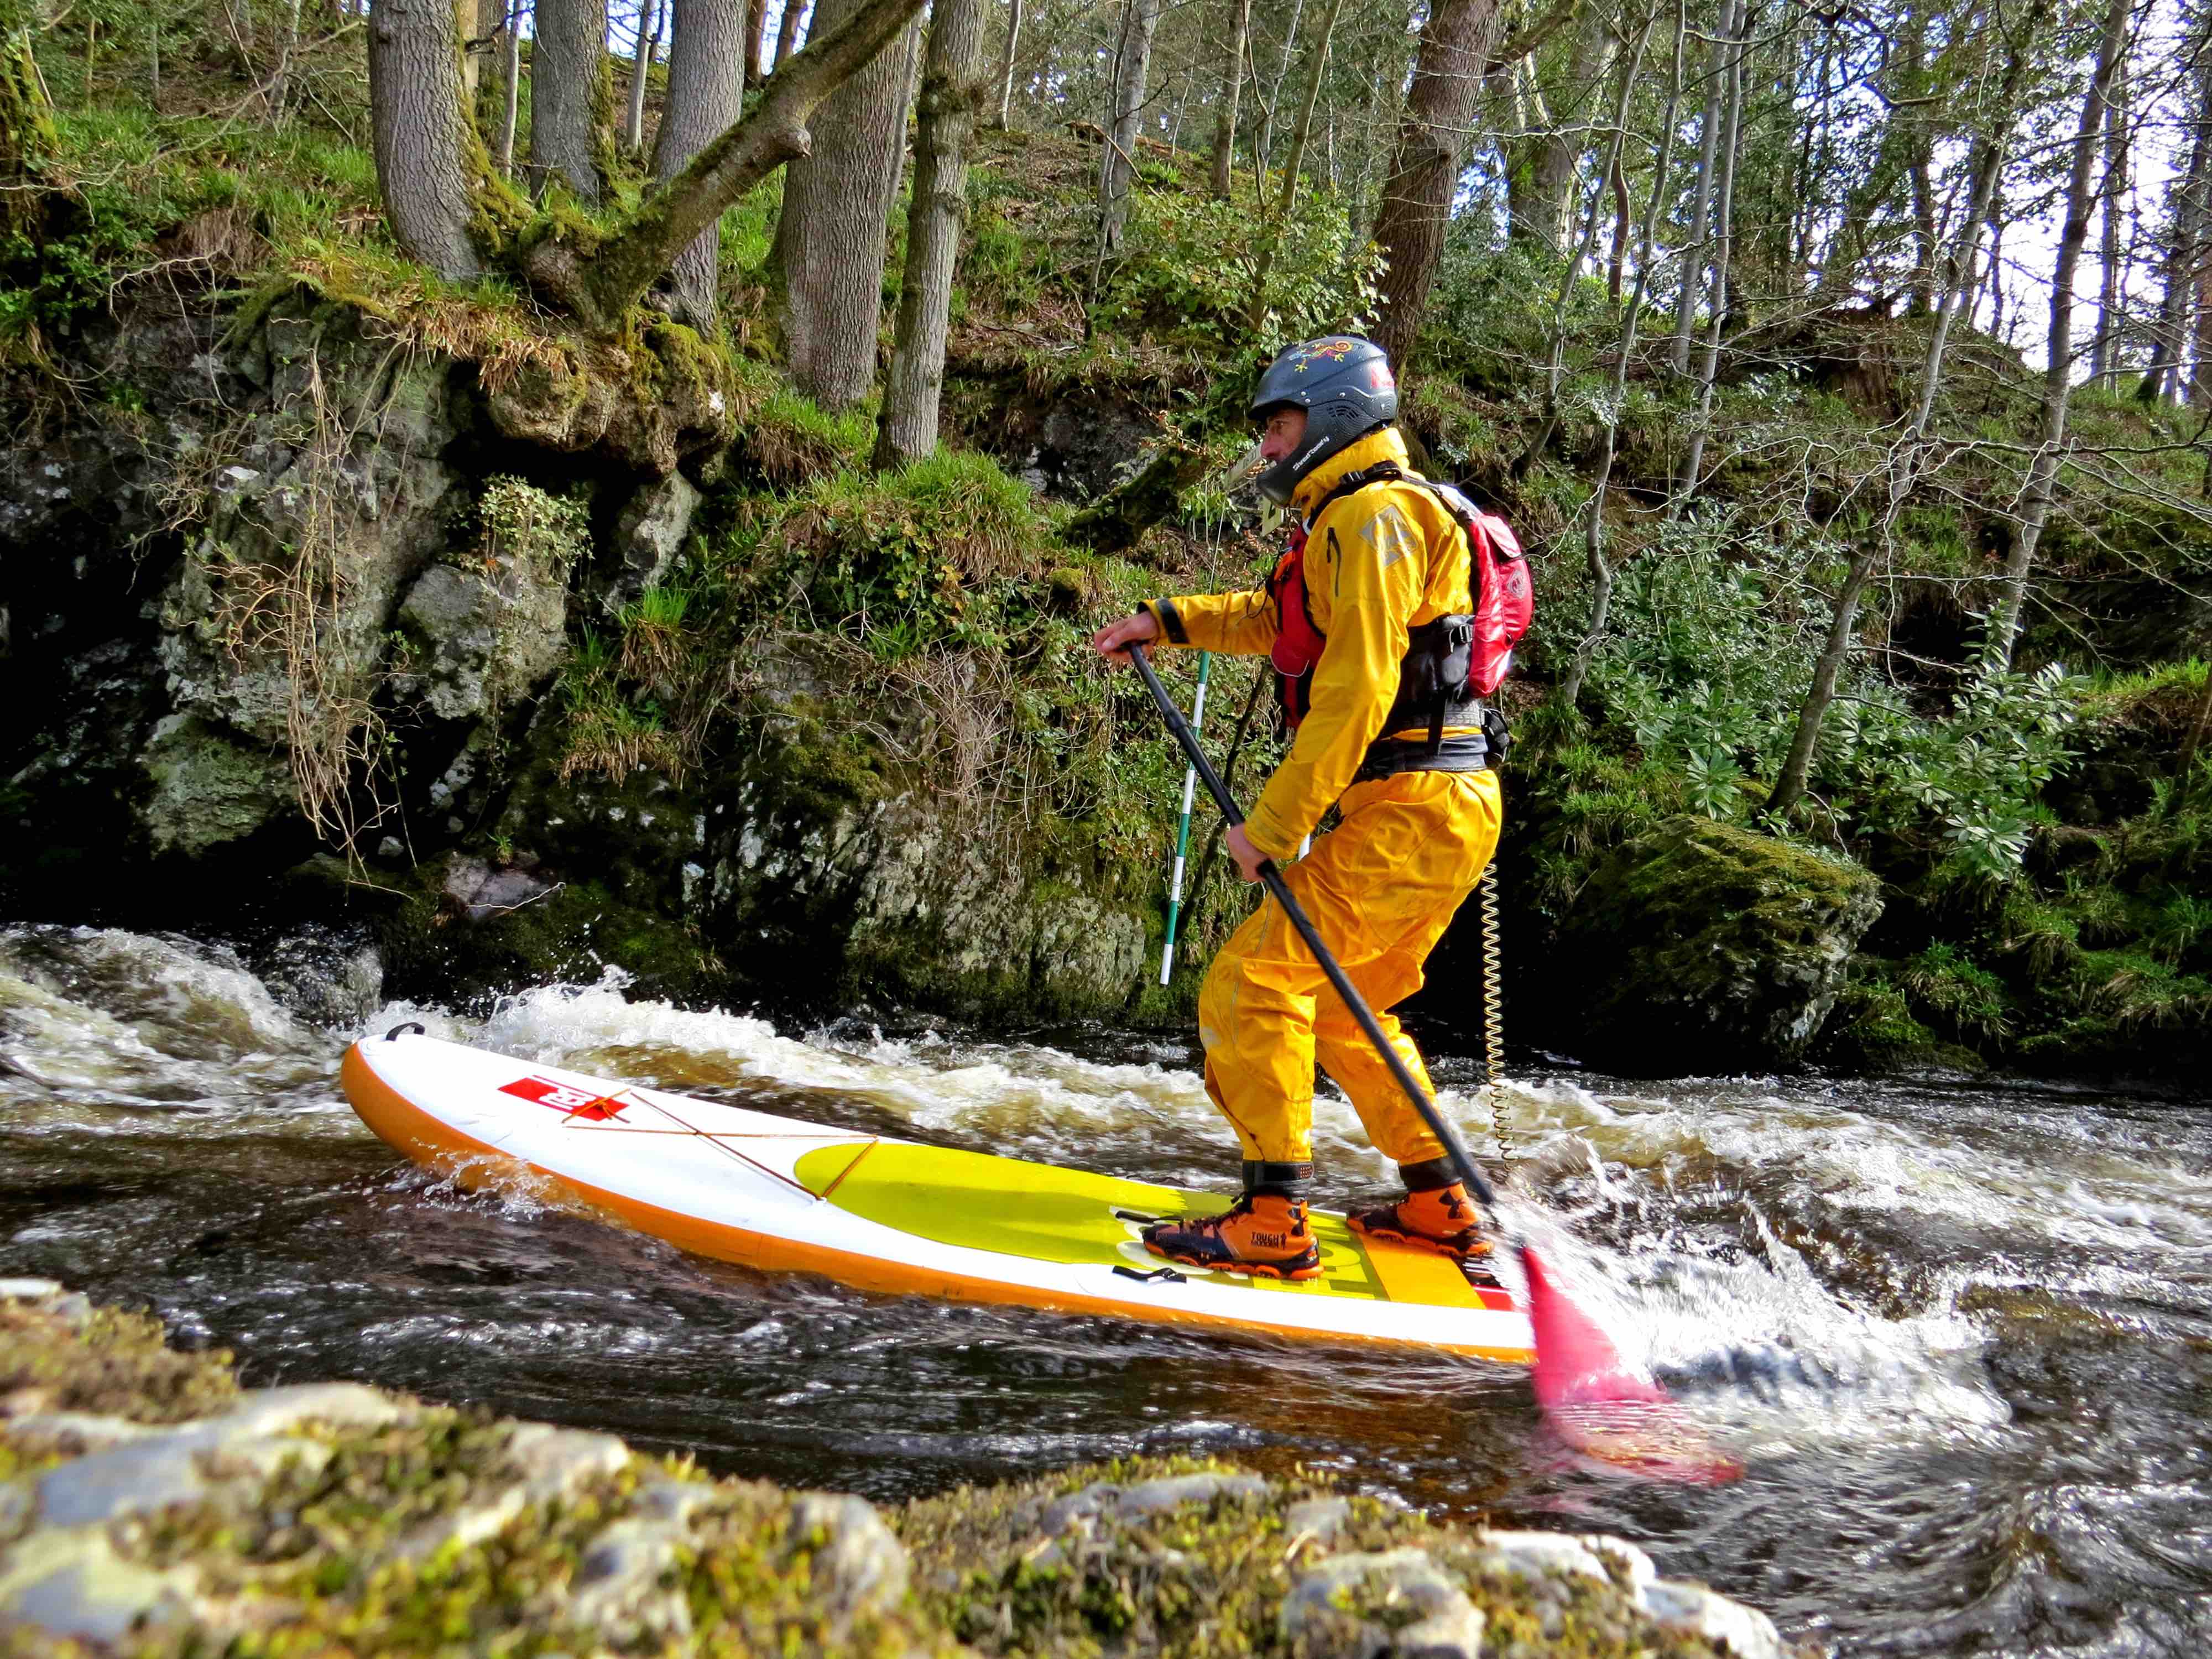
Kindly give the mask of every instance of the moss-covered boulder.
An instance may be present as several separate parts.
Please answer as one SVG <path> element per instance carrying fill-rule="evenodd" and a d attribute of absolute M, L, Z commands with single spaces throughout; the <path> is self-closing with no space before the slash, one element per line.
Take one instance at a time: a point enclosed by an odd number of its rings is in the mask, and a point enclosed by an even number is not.
<path fill-rule="evenodd" d="M 1662 1580 L 1645 1552 L 1619 1539 L 1435 1524 L 1419 1513 L 1303 1480 L 1268 1480 L 1211 1461 L 1138 1459 L 1003 1486 L 967 1489 L 907 1505 L 894 1522 L 912 1554 L 921 1605 L 981 1654 L 1024 1659 L 1114 1654 L 1198 1659 L 1276 1654 L 1289 1659 L 1384 1659 L 1392 1655 L 1536 1659 L 1571 1655 L 1595 1659 L 1782 1659 L 1788 1650 L 1767 1617 L 1695 1584 Z"/>
<path fill-rule="evenodd" d="M 48 1281 L 0 1279 L 0 1649 L 12 1659 L 78 1659 L 100 1652 L 163 1659 L 203 1655 L 714 1654 L 732 1656 L 1073 1656 L 1479 1659 L 1786 1659 L 1789 1650 L 1766 1616 L 1692 1583 L 1662 1580 L 1644 1551 L 1616 1539 L 1431 1524 L 1419 1514 L 1307 1480 L 1273 1480 L 1207 1460 L 1139 1460 L 924 1499 L 885 1514 L 859 1498 L 708 1477 L 687 1462 L 637 1454 L 613 1435 L 454 1411 L 349 1382 L 237 1391 L 226 1356 L 167 1353 L 155 1321 L 97 1309 Z"/>
<path fill-rule="evenodd" d="M 1869 872 L 1848 861 L 1728 824 L 1683 815 L 1622 846 L 1595 871 L 1565 918 L 1547 976 L 1555 1018 L 1583 1059 L 1636 1076 L 1769 1069 L 1800 1064 L 1836 1001 L 1854 948 L 1883 908 L 1879 884 Z"/>

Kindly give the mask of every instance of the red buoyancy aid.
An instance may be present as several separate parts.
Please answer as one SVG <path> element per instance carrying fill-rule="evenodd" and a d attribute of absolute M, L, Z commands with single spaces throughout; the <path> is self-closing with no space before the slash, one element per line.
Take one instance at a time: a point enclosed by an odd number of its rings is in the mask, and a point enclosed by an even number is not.
<path fill-rule="evenodd" d="M 1528 627 L 1533 613 L 1533 587 L 1526 561 L 1516 537 L 1501 517 L 1479 510 L 1457 489 L 1407 476 L 1394 462 L 1386 461 L 1346 475 L 1316 505 L 1309 520 L 1291 532 L 1289 547 L 1267 585 L 1279 606 L 1278 633 L 1269 656 L 1279 679 L 1285 719 L 1295 728 L 1310 707 L 1310 678 L 1326 645 L 1326 636 L 1313 622 L 1306 595 L 1304 561 L 1309 527 L 1333 501 L 1378 482 L 1409 482 L 1428 489 L 1462 527 L 1470 551 L 1471 614 L 1442 617 L 1411 630 L 1407 665 L 1401 669 L 1401 688 L 1416 677 L 1407 672 L 1412 655 L 1424 650 L 1449 650 L 1455 622 L 1471 624 L 1472 640 L 1463 673 L 1454 662 L 1442 690 L 1460 702 L 1492 695 L 1510 671 L 1513 648 Z M 1394 708 L 1387 731 L 1409 722 L 1402 716 L 1419 712 L 1426 720 L 1433 711 Z"/>

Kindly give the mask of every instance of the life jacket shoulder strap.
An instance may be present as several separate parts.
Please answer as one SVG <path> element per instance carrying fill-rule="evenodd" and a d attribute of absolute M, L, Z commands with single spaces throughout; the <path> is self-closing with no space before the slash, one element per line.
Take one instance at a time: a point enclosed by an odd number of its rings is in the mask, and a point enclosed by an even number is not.
<path fill-rule="evenodd" d="M 1404 481 L 1407 476 L 1395 461 L 1384 460 L 1346 474 L 1316 502 L 1306 520 L 1308 526 L 1316 522 L 1325 510 L 1337 501 L 1378 483 Z"/>

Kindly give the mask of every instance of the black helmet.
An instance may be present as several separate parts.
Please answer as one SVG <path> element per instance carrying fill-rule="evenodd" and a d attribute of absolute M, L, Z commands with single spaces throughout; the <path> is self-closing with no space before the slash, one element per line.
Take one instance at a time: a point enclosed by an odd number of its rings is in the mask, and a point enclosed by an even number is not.
<path fill-rule="evenodd" d="M 1277 505 L 1287 505 L 1298 482 L 1313 469 L 1353 442 L 1396 419 L 1399 397 L 1387 356 L 1380 347 L 1361 337 L 1340 335 L 1326 337 L 1290 347 L 1277 358 L 1261 378 L 1250 406 L 1253 418 L 1264 421 L 1277 409 L 1292 405 L 1307 410 L 1308 422 L 1297 452 L 1265 469 L 1255 481 L 1261 494 Z"/>

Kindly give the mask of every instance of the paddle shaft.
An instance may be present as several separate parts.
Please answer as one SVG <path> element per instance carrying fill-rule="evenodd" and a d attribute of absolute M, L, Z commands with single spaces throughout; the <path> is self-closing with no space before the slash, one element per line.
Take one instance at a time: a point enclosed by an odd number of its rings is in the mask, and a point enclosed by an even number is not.
<path fill-rule="evenodd" d="M 1443 1116 L 1389 1040 L 1375 1015 L 1329 950 L 1272 859 L 1259 865 L 1260 876 L 1316 957 L 1329 981 L 1425 1123 L 1443 1146 L 1457 1175 L 1494 1213 L 1497 1195 L 1455 1129 Z M 1196 737 L 1158 678 L 1141 642 L 1132 642 L 1127 650 L 1170 731 L 1228 823 L 1233 826 L 1243 823 L 1244 816 L 1199 745 Z"/>

